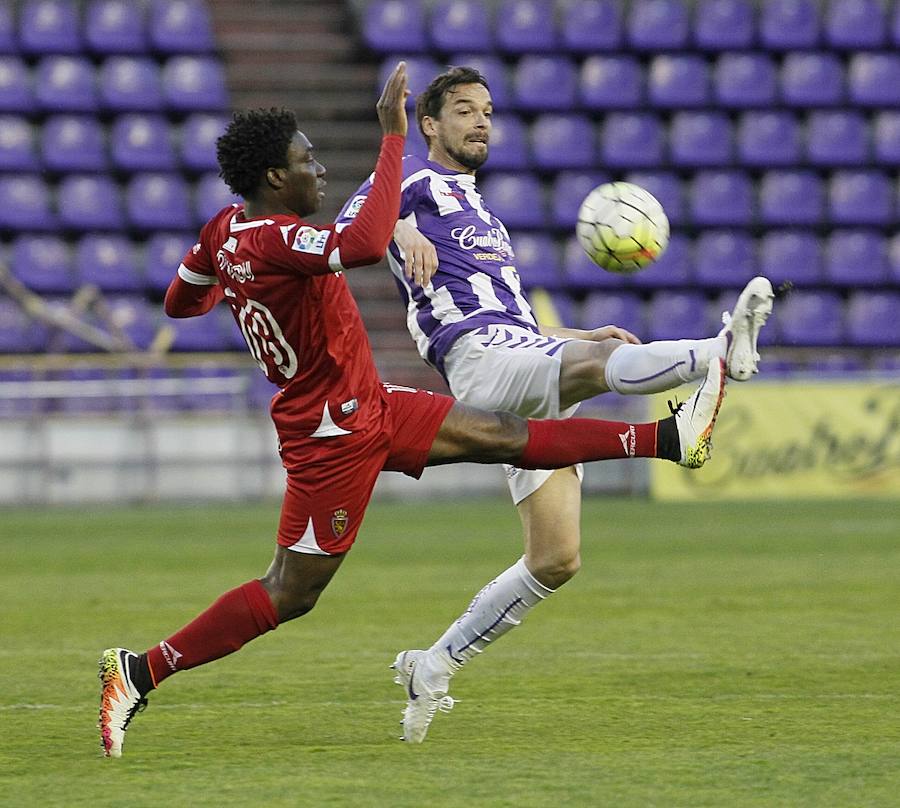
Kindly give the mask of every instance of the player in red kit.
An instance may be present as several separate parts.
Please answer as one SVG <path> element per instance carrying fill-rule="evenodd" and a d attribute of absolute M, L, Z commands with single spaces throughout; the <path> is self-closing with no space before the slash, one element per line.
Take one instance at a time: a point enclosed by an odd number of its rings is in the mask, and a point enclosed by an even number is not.
<path fill-rule="evenodd" d="M 182 262 L 166 296 L 165 311 L 174 318 L 202 315 L 223 301 L 229 305 L 260 368 L 280 389 L 270 405 L 287 479 L 274 559 L 266 573 L 226 593 L 187 625 L 141 655 L 120 647 L 105 650 L 100 660 L 101 698 L 99 726 L 104 755 L 120 757 L 127 727 L 149 692 L 171 674 L 221 658 L 258 636 L 312 609 L 354 542 L 378 474 L 385 469 L 419 477 L 425 466 L 454 462 L 511 463 L 523 468 L 561 468 L 581 461 L 641 456 L 666 458 L 692 467 L 702 464 L 709 454 L 710 436 L 724 393 L 724 376 L 718 363 L 698 390 L 671 418 L 645 425 L 579 419 L 532 422 L 510 414 L 485 412 L 430 392 L 380 383 L 364 327 L 342 271 L 380 261 L 387 247 L 399 212 L 401 158 L 407 127 L 405 100 L 408 94 L 405 64 L 401 62 L 388 79 L 376 108 L 384 135 L 369 196 L 351 225 L 310 226 L 302 220 L 320 207 L 325 171 L 291 113 L 277 109 L 236 114 L 217 145 L 222 177 L 245 202 L 220 211 L 203 227 L 199 240 Z"/>

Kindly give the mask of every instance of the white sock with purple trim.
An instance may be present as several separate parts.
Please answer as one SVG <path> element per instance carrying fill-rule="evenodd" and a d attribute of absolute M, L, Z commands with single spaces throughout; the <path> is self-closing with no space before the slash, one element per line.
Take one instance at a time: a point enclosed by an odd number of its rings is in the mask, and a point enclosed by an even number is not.
<path fill-rule="evenodd" d="M 659 341 L 638 345 L 627 343 L 616 348 L 608 358 L 605 369 L 605 380 L 610 390 L 624 395 L 647 394 L 665 391 L 706 375 L 711 357 L 724 358 L 728 347 L 727 336 L 721 335 L 716 337 L 700 340 L 685 340 Z"/>
<path fill-rule="evenodd" d="M 477 654 L 481 653 L 487 645 L 520 624 L 528 612 L 545 598 L 555 591 L 544 586 L 527 569 L 523 557 L 518 562 L 506 570 L 480 590 L 467 609 L 428 650 L 429 655 L 437 654 L 450 665 L 451 670 L 456 670 Z"/>

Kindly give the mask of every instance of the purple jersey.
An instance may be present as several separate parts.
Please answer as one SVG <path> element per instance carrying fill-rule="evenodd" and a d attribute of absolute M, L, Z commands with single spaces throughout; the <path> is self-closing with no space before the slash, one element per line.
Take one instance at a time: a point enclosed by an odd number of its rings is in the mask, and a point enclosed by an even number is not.
<path fill-rule="evenodd" d="M 400 216 L 418 229 L 436 248 L 439 264 L 437 272 L 428 286 L 422 287 L 405 278 L 397 246 L 392 241 L 388 253 L 388 260 L 407 308 L 407 326 L 422 357 L 443 374 L 444 358 L 458 336 L 489 324 L 512 324 L 540 333 L 531 309 L 523 295 L 508 232 L 502 223 L 485 205 L 477 189 L 474 175 L 453 172 L 436 163 L 413 156 L 406 156 L 403 161 Z M 356 216 L 367 196 L 372 180 L 371 175 L 345 206 L 336 220 L 346 224 Z"/>

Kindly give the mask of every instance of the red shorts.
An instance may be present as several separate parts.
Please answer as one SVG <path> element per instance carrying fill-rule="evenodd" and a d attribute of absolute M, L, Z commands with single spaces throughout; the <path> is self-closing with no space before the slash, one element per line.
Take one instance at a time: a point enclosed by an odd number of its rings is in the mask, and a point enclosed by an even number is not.
<path fill-rule="evenodd" d="M 399 471 L 416 478 L 421 475 L 436 434 L 455 401 L 450 397 L 417 389 L 384 384 L 384 409 L 378 427 L 358 433 L 326 438 L 280 435 L 282 461 L 288 471 L 287 484 L 277 537 L 278 544 L 298 552 L 322 555 L 333 555 L 346 552 L 354 542 L 379 473 L 383 471 Z"/>

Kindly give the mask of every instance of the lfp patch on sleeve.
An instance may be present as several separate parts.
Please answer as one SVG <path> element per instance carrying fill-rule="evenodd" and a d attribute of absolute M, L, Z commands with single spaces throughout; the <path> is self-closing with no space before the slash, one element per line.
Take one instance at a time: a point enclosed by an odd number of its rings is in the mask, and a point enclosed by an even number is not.
<path fill-rule="evenodd" d="M 324 254 L 327 242 L 331 231 L 318 230 L 312 227 L 304 226 L 297 231 L 292 247 L 293 250 L 301 252 L 322 255 Z"/>
<path fill-rule="evenodd" d="M 348 205 L 344 215 L 345 218 L 356 218 L 367 198 L 367 195 L 356 195 Z"/>

